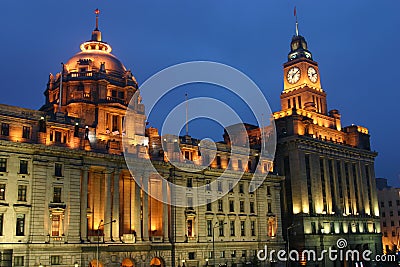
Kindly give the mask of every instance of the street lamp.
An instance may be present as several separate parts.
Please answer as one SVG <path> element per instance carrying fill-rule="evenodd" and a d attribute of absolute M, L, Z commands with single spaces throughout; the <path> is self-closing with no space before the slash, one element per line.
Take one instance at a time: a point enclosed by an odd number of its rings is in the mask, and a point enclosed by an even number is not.
<path fill-rule="evenodd" d="M 287 257 L 286 266 L 290 266 L 289 261 L 290 245 L 290 240 L 289 231 L 293 228 L 297 227 L 299 225 L 297 224 L 293 224 L 288 227 L 287 227 L 286 231 L 287 239 Z"/>
<path fill-rule="evenodd" d="M 223 225 L 227 224 L 225 221 L 223 224 L 219 225 L 219 221 L 218 223 L 217 221 L 213 227 L 212 232 L 212 238 L 213 254 L 213 261 L 214 267 L 216 267 L 216 263 L 215 250 L 215 231 L 214 233 L 215 228 L 220 227 L 222 226 L 223 228 Z"/>
<path fill-rule="evenodd" d="M 117 222 L 116 221 L 115 219 L 107 223 L 103 223 L 103 220 L 101 220 L 98 226 L 97 231 L 97 242 L 96 259 L 96 267 L 99 267 L 99 235 L 100 227 L 103 226 Z"/>

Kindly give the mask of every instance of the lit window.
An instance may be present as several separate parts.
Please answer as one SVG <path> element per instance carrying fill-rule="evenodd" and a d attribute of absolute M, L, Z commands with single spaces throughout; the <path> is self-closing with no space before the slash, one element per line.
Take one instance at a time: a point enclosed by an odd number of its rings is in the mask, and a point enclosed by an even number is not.
<path fill-rule="evenodd" d="M 245 236 L 245 221 L 241 221 L 240 223 L 241 229 L 241 236 Z"/>
<path fill-rule="evenodd" d="M 6 184 L 0 184 L 0 200 L 3 200 L 4 202 L 5 198 L 6 188 Z"/>
<path fill-rule="evenodd" d="M 27 190 L 27 186 L 23 185 L 19 185 L 18 188 L 18 201 L 21 201 L 26 202 Z"/>
<path fill-rule="evenodd" d="M 28 174 L 28 161 L 26 160 L 20 160 L 20 163 L 19 174 Z"/>
<path fill-rule="evenodd" d="M 189 219 L 188 221 L 187 219 L 187 235 L 188 237 L 192 237 L 194 236 L 193 229 L 193 220 Z"/>
<path fill-rule="evenodd" d="M 52 215 L 52 235 L 53 237 L 57 237 L 60 236 L 60 215 Z"/>
<path fill-rule="evenodd" d="M 222 199 L 219 199 L 218 202 L 218 211 L 221 212 L 223 211 L 223 203 Z"/>
<path fill-rule="evenodd" d="M 25 214 L 17 214 L 16 229 L 16 235 L 19 236 L 24 236 L 25 224 Z"/>
<path fill-rule="evenodd" d="M 206 189 L 207 191 L 211 191 L 211 181 L 210 180 L 206 180 Z"/>
<path fill-rule="evenodd" d="M 256 236 L 256 228 L 255 221 L 251 221 L 251 236 Z"/>
<path fill-rule="evenodd" d="M 209 237 L 212 236 L 213 227 L 212 224 L 212 220 L 207 220 L 207 234 Z"/>

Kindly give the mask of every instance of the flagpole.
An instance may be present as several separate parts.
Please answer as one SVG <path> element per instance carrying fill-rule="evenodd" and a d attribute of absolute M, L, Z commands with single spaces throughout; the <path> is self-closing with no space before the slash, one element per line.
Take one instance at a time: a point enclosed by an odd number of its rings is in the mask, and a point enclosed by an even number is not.
<path fill-rule="evenodd" d="M 186 107 L 186 136 L 188 136 L 188 129 L 189 131 L 188 126 L 188 95 L 189 94 L 185 93 Z"/>
<path fill-rule="evenodd" d="M 63 79 L 63 75 L 64 65 L 65 64 L 61 63 L 62 70 L 61 71 L 60 79 L 59 94 L 59 105 L 58 112 L 61 112 L 62 102 L 62 91 Z"/>

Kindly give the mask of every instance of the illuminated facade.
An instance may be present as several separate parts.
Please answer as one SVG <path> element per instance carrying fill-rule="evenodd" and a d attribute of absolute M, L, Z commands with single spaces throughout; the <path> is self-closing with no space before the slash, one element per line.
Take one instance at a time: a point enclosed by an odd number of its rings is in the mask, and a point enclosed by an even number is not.
<path fill-rule="evenodd" d="M 377 178 L 376 180 L 378 196 L 379 206 L 380 204 L 381 227 L 383 235 L 382 240 L 384 252 L 388 254 L 393 254 L 399 252 L 400 238 L 400 188 L 395 188 L 387 185 L 387 179 L 381 178 Z"/>
<path fill-rule="evenodd" d="M 276 171 L 286 178 L 283 193 L 283 208 L 284 228 L 289 228 L 289 237 L 291 248 L 300 250 L 309 249 L 316 249 L 320 251 L 336 245 L 336 241 L 340 238 L 345 238 L 348 242 L 348 248 L 362 250 L 367 248 L 375 252 L 381 252 L 381 232 L 379 220 L 379 210 L 375 186 L 374 161 L 377 153 L 370 150 L 369 134 L 366 128 L 354 125 L 342 128 L 341 121 L 341 116 L 338 110 L 327 110 L 326 92 L 322 89 L 318 63 L 314 61 L 311 53 L 308 49 L 306 39 L 298 34 L 293 37 L 288 60 L 284 65 L 284 89 L 281 95 L 281 111 L 274 113 L 278 137 L 278 143 L 276 159 Z M 340 266 L 340 263 L 324 262 L 325 266 Z"/>
<path fill-rule="evenodd" d="M 4 105 L 0 105 L 0 242 L 1 266 L 72 266 L 76 264 L 80 266 L 211 266 L 215 263 L 239 266 L 254 262 L 256 250 L 261 249 L 267 244 L 270 249 L 280 249 L 284 247 L 281 218 L 280 193 L 283 177 L 270 174 L 257 191 L 250 193 L 249 188 L 257 160 L 257 150 L 252 150 L 250 155 L 245 155 L 231 166 L 230 172 L 246 171 L 243 177 L 236 187 L 224 182 L 218 183 L 216 188 L 207 185 L 218 178 L 228 165 L 229 155 L 227 144 L 218 144 L 216 157 L 211 157 L 212 151 L 200 154 L 198 141 L 187 136 L 180 140 L 180 144 L 173 138 L 159 137 L 156 129 L 149 128 L 145 132 L 145 115 L 135 78 L 111 52 L 111 46 L 103 41 L 96 20 L 96 28 L 93 32 L 91 40 L 81 45 L 81 50 L 62 66 L 62 71 L 55 76 L 50 75 L 45 93 L 46 99 L 44 106 L 38 111 Z M 168 196 L 168 188 L 165 182 L 155 182 L 152 178 L 157 173 L 138 172 L 134 180 L 127 168 L 122 152 L 122 136 L 129 139 L 132 145 L 128 149 L 138 167 L 151 157 L 158 173 L 176 184 L 187 187 L 186 195 L 180 196 L 189 204 L 187 208 L 170 206 L 150 197 L 135 181 L 141 181 L 143 187 L 149 188 L 163 198 Z M 217 201 L 201 206 L 191 206 L 192 197 L 191 188 L 206 184 L 206 194 L 228 188 L 229 192 Z M 166 157 L 183 162 L 191 162 L 191 168 L 204 170 L 198 172 L 187 172 L 177 169 L 166 161 Z M 128 103 L 133 96 L 134 128 L 126 130 L 124 118 Z M 268 172 L 272 162 L 261 162 L 265 165 L 260 172 Z M 164 152 L 161 148 L 161 141 L 171 148 Z M 215 254 L 212 244 L 215 237 Z M 200 165 L 211 166 L 204 169 Z M 272 264 L 264 261 L 263 265 Z"/>

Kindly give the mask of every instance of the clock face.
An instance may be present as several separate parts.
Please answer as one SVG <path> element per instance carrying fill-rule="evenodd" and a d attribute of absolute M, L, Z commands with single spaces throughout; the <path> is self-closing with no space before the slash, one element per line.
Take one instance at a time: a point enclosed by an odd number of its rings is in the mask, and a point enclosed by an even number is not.
<path fill-rule="evenodd" d="M 290 84 L 294 84 L 298 82 L 300 78 L 301 74 L 300 69 L 297 67 L 293 67 L 288 71 L 287 76 L 287 80 Z"/>
<path fill-rule="evenodd" d="M 308 70 L 308 76 L 311 82 L 316 83 L 318 79 L 318 74 L 315 68 L 313 67 L 309 67 Z"/>

